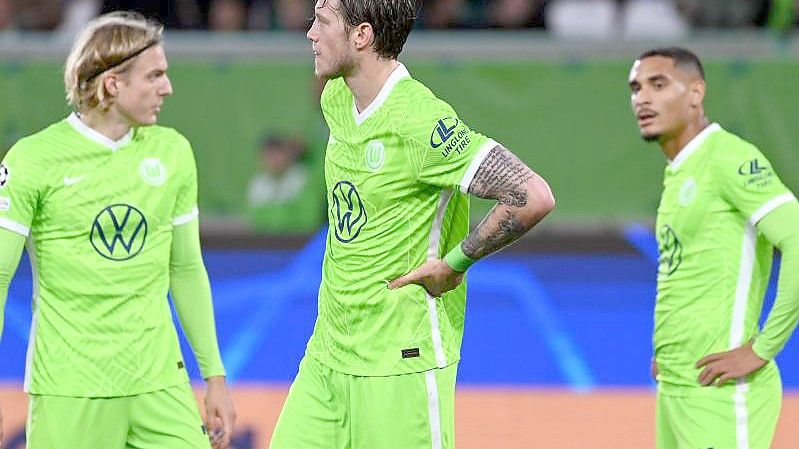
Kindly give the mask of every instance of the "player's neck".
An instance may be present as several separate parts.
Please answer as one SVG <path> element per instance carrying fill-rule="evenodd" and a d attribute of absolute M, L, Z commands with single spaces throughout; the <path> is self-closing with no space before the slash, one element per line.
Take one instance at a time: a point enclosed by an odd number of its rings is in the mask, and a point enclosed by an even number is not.
<path fill-rule="evenodd" d="M 667 159 L 670 161 L 674 160 L 677 156 L 686 146 L 690 142 L 710 124 L 706 117 L 702 116 L 691 122 L 677 134 L 660 141 L 660 145 L 663 152 Z"/>
<path fill-rule="evenodd" d="M 80 114 L 80 120 L 92 129 L 114 141 L 122 139 L 131 130 L 131 125 L 121 117 L 112 109 L 105 111 L 98 109 L 94 109 Z"/>
<path fill-rule="evenodd" d="M 376 98 L 392 73 L 400 63 L 396 59 L 388 60 L 376 58 L 364 61 L 354 72 L 344 78 L 354 97 L 356 107 L 359 113 L 364 111 Z"/>

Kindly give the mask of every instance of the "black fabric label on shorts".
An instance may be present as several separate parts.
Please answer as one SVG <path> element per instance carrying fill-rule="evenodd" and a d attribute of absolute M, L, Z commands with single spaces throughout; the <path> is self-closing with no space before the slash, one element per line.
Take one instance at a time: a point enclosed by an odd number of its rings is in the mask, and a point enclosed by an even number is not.
<path fill-rule="evenodd" d="M 400 352 L 402 352 L 402 357 L 403 359 L 419 357 L 420 356 L 420 352 L 419 348 L 413 348 L 409 349 L 404 349 Z"/>
<path fill-rule="evenodd" d="M 183 361 L 179 361 L 177 364 L 177 368 L 179 369 L 183 369 L 184 368 L 184 364 Z"/>

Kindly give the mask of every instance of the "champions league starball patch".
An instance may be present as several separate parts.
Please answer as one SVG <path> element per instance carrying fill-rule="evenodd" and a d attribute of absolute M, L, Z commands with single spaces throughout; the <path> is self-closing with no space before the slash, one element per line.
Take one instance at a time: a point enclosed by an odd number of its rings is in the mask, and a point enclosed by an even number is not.
<path fill-rule="evenodd" d="M 9 173 L 9 169 L 4 165 L 0 164 L 0 188 L 4 187 L 8 182 L 10 174 Z"/>

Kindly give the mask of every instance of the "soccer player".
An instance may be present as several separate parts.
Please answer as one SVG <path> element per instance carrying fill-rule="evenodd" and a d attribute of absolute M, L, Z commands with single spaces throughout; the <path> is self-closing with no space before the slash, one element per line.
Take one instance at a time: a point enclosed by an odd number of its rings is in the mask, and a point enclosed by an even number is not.
<path fill-rule="evenodd" d="M 196 170 L 190 143 L 175 130 L 154 125 L 165 98 L 172 93 L 161 36 L 163 27 L 134 13 L 111 13 L 95 19 L 78 35 L 65 66 L 66 97 L 77 112 L 14 145 L 0 165 L 0 300 L 3 304 L 26 241 L 34 273 L 33 317 L 24 388 L 30 395 L 27 435 L 29 449 L 196 449 L 209 447 L 210 437 L 217 448 L 228 447 L 234 419 L 217 343 L 209 283 L 199 245 Z M 201 420 L 185 367 L 167 299 L 167 290 L 172 291 L 175 307 L 208 386 L 205 401 L 209 436 Z"/>
<path fill-rule="evenodd" d="M 781 380 L 774 360 L 795 328 L 799 309 L 799 204 L 794 196 L 781 182 L 771 164 L 755 146 L 708 120 L 702 107 L 706 89 L 703 66 L 695 54 L 679 47 L 646 51 L 635 61 L 630 72 L 631 104 L 643 140 L 658 143 L 668 161 L 664 176 L 664 187 L 657 215 L 656 230 L 660 253 L 655 312 L 653 372 L 658 380 L 657 413 L 657 449 L 765 449 L 770 447 L 781 405 Z M 783 253 L 776 300 L 762 331 L 757 327 L 770 274 L 774 246 Z"/>
<path fill-rule="evenodd" d="M 539 221 L 555 206 L 548 184 L 502 145 L 470 129 L 448 104 L 415 79 L 398 59 L 414 21 L 416 9 L 414 0 L 317 0 L 313 23 L 307 35 L 312 44 L 316 76 L 327 79 L 320 103 L 330 132 L 326 155 L 326 182 L 329 207 L 329 226 L 315 329 L 275 429 L 271 449 L 432 449 L 453 448 L 455 381 L 463 332 L 466 292 L 463 275 L 472 263 L 510 244 Z M 483 221 L 469 233 L 469 194 L 499 202 Z"/>

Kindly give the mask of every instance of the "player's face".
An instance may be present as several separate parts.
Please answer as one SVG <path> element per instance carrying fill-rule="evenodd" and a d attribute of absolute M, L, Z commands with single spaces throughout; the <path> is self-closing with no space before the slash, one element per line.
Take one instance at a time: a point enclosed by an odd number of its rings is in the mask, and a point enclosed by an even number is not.
<path fill-rule="evenodd" d="M 122 116 L 133 126 L 151 125 L 156 123 L 158 115 L 164 102 L 165 97 L 172 94 L 172 86 L 167 73 L 167 60 L 162 45 L 157 45 L 140 54 L 130 69 L 118 77 L 117 88 L 114 105 L 118 112 Z"/>
<path fill-rule="evenodd" d="M 352 69 L 353 59 L 349 33 L 339 12 L 339 0 L 318 0 L 314 8 L 314 17 L 312 25 L 307 33 L 307 38 L 311 41 L 313 50 L 315 75 L 320 78 L 331 79 L 344 75 Z"/>
<path fill-rule="evenodd" d="M 692 80 L 690 76 L 675 66 L 674 61 L 670 58 L 659 56 L 651 56 L 635 62 L 630 72 L 629 79 L 629 84 L 631 91 L 631 106 L 636 117 L 641 137 L 648 141 L 652 141 L 677 135 L 690 121 L 694 105 L 691 84 Z"/>

